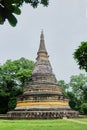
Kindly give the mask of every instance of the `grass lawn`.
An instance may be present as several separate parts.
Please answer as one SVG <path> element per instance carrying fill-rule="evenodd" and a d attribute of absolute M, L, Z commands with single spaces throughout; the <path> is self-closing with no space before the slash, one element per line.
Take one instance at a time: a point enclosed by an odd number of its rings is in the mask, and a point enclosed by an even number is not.
<path fill-rule="evenodd" d="M 0 130 L 87 130 L 87 126 L 86 124 L 82 125 L 84 124 L 80 124 L 64 120 L 0 120 Z"/>

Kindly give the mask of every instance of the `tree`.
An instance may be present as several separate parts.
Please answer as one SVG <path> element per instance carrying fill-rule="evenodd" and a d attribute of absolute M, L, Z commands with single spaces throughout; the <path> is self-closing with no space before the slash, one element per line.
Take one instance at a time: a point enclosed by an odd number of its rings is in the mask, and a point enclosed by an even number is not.
<path fill-rule="evenodd" d="M 61 86 L 62 86 L 62 91 L 65 96 L 67 96 L 67 97 L 69 100 L 69 104 L 71 108 L 78 111 L 83 114 L 86 114 L 87 106 L 87 76 L 86 76 L 83 74 L 78 74 L 80 75 L 75 75 L 70 77 L 70 79 L 69 83 L 67 83 L 63 80 L 58 81 L 58 85 Z"/>
<path fill-rule="evenodd" d="M 13 110 L 16 106 L 16 102 L 17 102 L 15 97 L 13 97 L 9 99 L 8 104 L 8 111 Z"/>
<path fill-rule="evenodd" d="M 87 42 L 81 42 L 81 45 L 75 50 L 74 54 L 74 58 L 79 66 L 80 69 L 84 69 L 87 73 Z"/>
<path fill-rule="evenodd" d="M 29 77 L 31 76 L 33 67 L 34 67 L 34 62 L 24 58 L 20 58 L 19 60 L 13 60 L 15 61 L 8 60 L 4 63 L 6 64 L 1 65 L 0 68 L 0 111 L 1 113 L 5 113 L 9 110 L 13 109 L 15 107 L 16 103 L 16 98 L 20 93 L 21 95 L 23 91 L 23 87 L 27 85 L 28 83 L 29 85 Z M 5 101 L 5 105 L 4 103 Z M 4 111 L 3 109 L 4 107 Z"/>
<path fill-rule="evenodd" d="M 81 110 L 82 114 L 86 114 L 87 116 L 87 103 L 83 103 L 81 106 Z"/>
<path fill-rule="evenodd" d="M 6 113 L 8 111 L 8 107 L 6 106 L 8 106 L 9 98 L 10 97 L 9 93 L 4 92 L 2 88 L 2 91 L 0 87 L 0 115 L 2 113 Z"/>
<path fill-rule="evenodd" d="M 66 84 L 64 80 L 60 80 L 57 82 L 58 86 L 61 86 L 62 87 L 62 91 L 65 96 L 67 96 L 68 87 L 69 87 L 67 83 Z"/>
<path fill-rule="evenodd" d="M 0 0 L 0 24 L 4 24 L 5 20 L 7 19 L 9 23 L 13 26 L 16 26 L 17 22 L 17 20 L 15 16 L 15 14 L 18 15 L 22 14 L 21 13 L 21 9 L 20 9 L 23 4 L 26 3 L 30 5 L 34 8 L 38 7 L 39 4 L 42 4 L 43 6 L 47 6 L 49 2 L 49 0 Z"/>
<path fill-rule="evenodd" d="M 87 103 L 87 76 L 83 75 L 85 74 L 79 74 L 81 75 L 71 76 L 69 86 L 69 92 L 68 90 L 67 94 L 69 98 L 69 101 L 70 105 L 72 108 L 81 112 L 81 106 L 83 103 Z"/>

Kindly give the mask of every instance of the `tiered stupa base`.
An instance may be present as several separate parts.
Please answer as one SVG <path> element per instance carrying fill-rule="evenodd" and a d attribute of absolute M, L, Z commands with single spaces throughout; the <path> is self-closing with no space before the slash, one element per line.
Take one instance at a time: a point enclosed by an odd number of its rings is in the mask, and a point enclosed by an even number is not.
<path fill-rule="evenodd" d="M 77 113 L 74 111 L 72 111 L 66 108 L 67 109 L 63 108 L 65 109 L 61 108 L 55 108 L 52 110 L 48 109 L 50 110 L 45 110 L 45 111 L 41 109 L 42 110 L 31 110 L 33 111 L 27 110 L 18 110 L 12 111 L 8 113 L 8 119 L 58 119 L 69 118 L 73 118 L 78 117 L 78 113 Z"/>
<path fill-rule="evenodd" d="M 66 104 L 64 101 L 64 103 L 65 104 L 61 106 L 61 105 L 58 104 L 63 104 L 63 103 L 63 102 L 36 102 L 38 103 L 34 102 L 29 104 L 31 105 L 30 106 L 26 106 L 28 103 L 24 106 L 21 106 L 16 107 L 14 111 L 12 111 L 8 112 L 8 118 L 11 119 L 63 119 L 64 117 L 69 118 L 73 118 L 78 117 L 78 112 L 71 110 L 70 107 L 65 105 Z M 24 103 L 22 104 L 24 105 Z"/>

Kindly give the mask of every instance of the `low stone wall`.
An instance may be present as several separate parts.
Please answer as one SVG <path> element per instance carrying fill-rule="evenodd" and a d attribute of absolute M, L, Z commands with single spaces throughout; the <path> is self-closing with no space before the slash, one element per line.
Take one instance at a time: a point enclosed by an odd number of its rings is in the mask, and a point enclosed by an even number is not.
<path fill-rule="evenodd" d="M 8 115 L 6 114 L 0 114 L 0 119 L 8 119 Z"/>
<path fill-rule="evenodd" d="M 8 119 L 63 119 L 64 117 L 69 118 L 73 118 L 78 117 L 78 113 L 76 112 L 65 112 L 59 111 L 61 112 L 55 111 L 12 111 L 14 112 L 10 111 L 12 112 L 8 112 Z"/>
<path fill-rule="evenodd" d="M 87 118 L 87 115 L 78 115 L 79 118 Z"/>

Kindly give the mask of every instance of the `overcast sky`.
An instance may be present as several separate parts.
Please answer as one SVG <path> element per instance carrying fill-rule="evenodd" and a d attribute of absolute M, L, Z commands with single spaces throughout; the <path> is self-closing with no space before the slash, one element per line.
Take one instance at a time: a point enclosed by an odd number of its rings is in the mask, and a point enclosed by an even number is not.
<path fill-rule="evenodd" d="M 36 9 L 34 9 L 28 5 L 24 5 L 22 8 L 22 14 L 16 18 L 18 18 L 18 23 L 16 27 L 11 27 L 7 21 L 4 25 L 0 25 L 0 63 L 2 64 L 8 59 L 13 59 L 11 60 L 18 59 L 24 57 L 34 61 L 37 56 L 37 52 L 39 47 L 40 39 L 40 34 L 42 29 L 44 30 L 45 42 L 48 53 L 50 57 L 49 57 L 52 67 L 57 79 L 60 80 L 65 80 L 66 82 L 69 81 L 70 76 L 73 75 L 77 75 L 80 73 L 86 73 L 83 71 L 79 70 L 79 69 L 72 55 L 77 47 L 79 46 L 81 41 L 87 41 L 87 0 L 49 0 L 50 2 L 48 9 L 41 6 L 40 6 Z"/>

